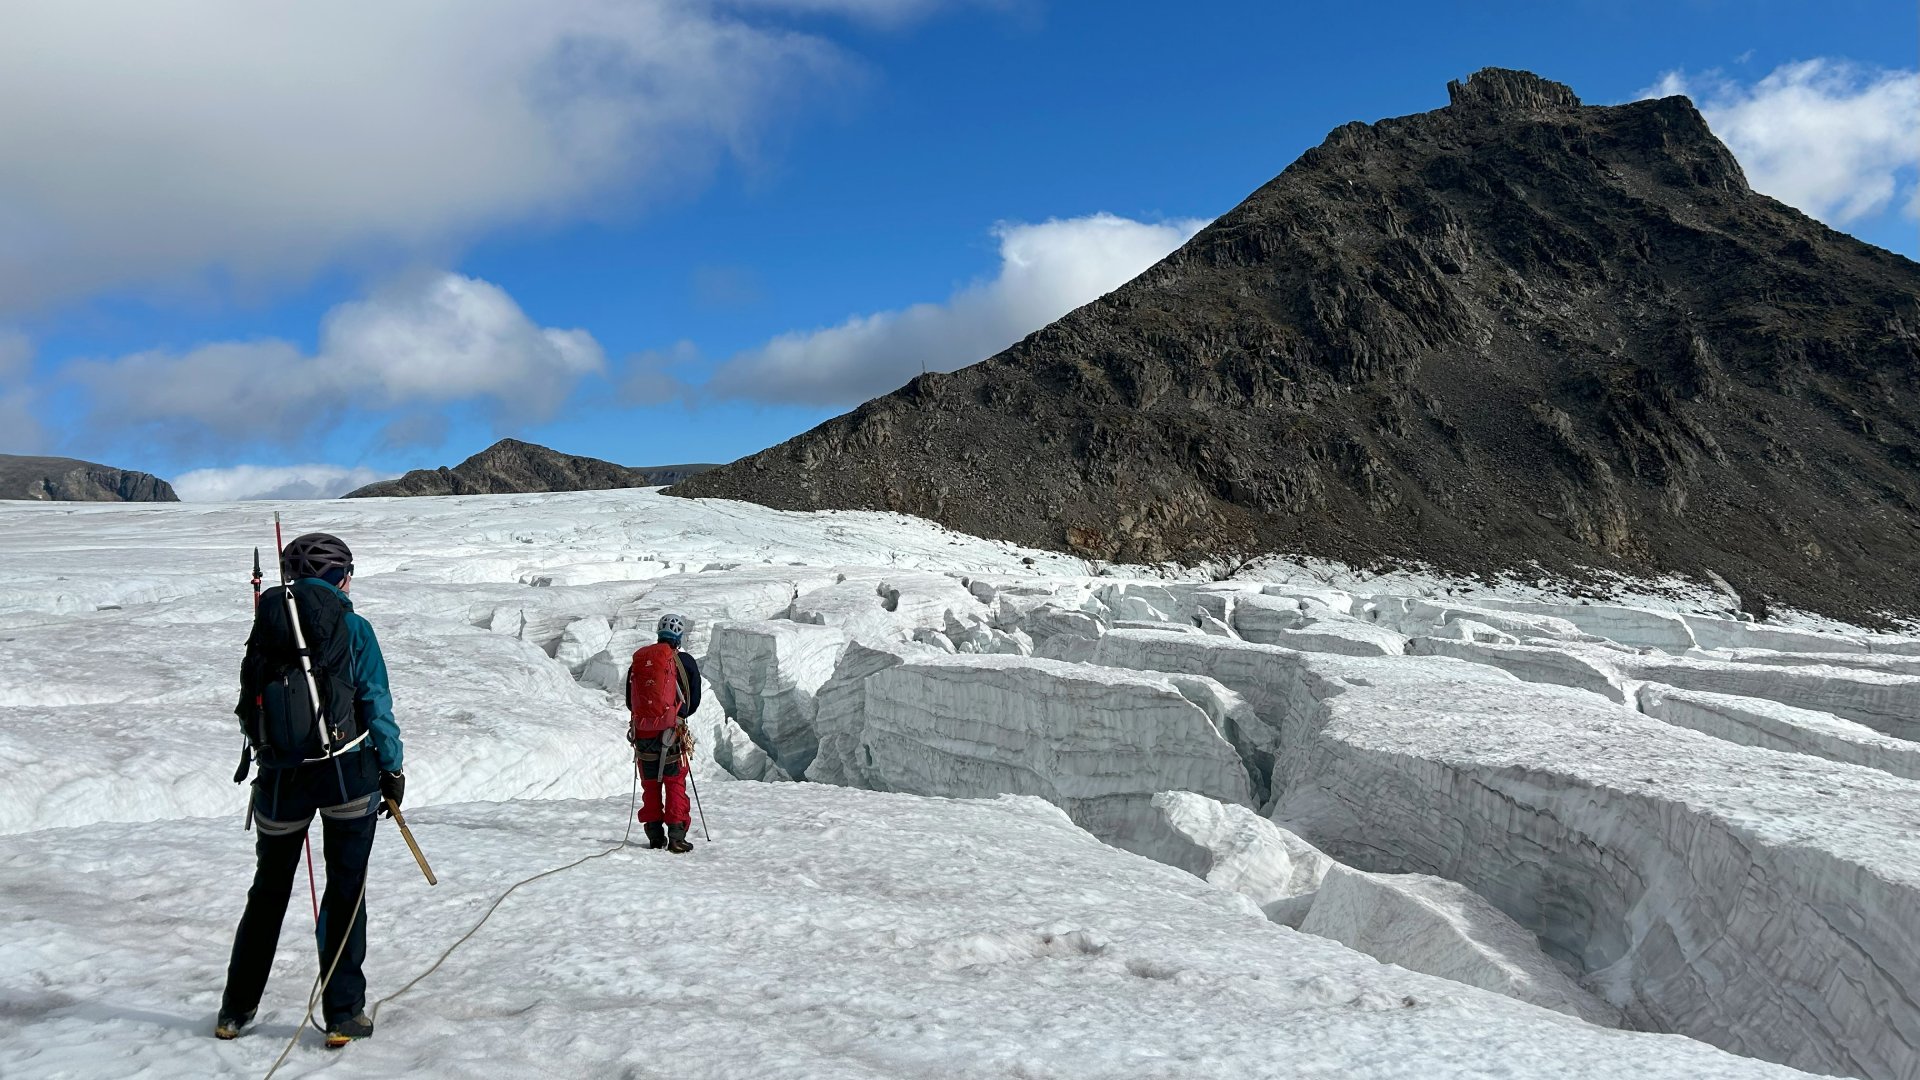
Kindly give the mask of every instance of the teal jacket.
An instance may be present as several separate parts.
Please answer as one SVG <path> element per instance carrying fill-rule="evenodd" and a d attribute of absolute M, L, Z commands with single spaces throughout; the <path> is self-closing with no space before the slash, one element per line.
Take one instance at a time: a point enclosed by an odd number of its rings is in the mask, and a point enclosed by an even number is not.
<path fill-rule="evenodd" d="M 387 668 L 372 626 L 366 619 L 353 612 L 351 598 L 323 579 L 306 577 L 302 582 L 328 588 L 339 594 L 348 609 L 345 620 L 351 642 L 354 665 L 351 677 L 356 691 L 356 713 L 362 728 L 370 733 L 380 769 L 390 772 L 399 772 L 403 769 L 404 753 L 400 732 L 393 713 Z"/>

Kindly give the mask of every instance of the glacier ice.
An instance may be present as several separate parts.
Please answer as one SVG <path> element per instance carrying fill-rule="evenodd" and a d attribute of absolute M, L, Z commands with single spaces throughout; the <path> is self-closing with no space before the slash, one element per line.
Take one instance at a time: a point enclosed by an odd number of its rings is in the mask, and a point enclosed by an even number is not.
<path fill-rule="evenodd" d="M 850 639 L 847 631 L 835 626 L 779 621 L 737 623 L 722 623 L 714 628 L 701 672 L 712 683 L 715 699 L 725 715 L 733 719 L 790 776 L 803 777 L 818 748 L 814 727 L 814 694 L 831 676 Z"/>
<path fill-rule="evenodd" d="M 1154 793 L 1175 787 L 1242 804 L 1252 799 L 1247 767 L 1208 712 L 1167 677 L 1008 655 L 913 655 L 890 663 L 850 647 L 848 655 L 856 665 L 874 665 L 843 702 L 831 703 L 822 689 L 817 777 L 875 790 L 958 797 L 1011 793 L 1040 796 L 1066 810 L 1077 823 L 1117 845 L 1130 848 L 1150 817 L 1149 804 Z M 1225 691 L 1211 688 L 1205 699 L 1216 711 L 1232 712 L 1235 704 Z"/>
<path fill-rule="evenodd" d="M 1672 653 L 1683 653 L 1699 645 L 1687 620 L 1677 613 L 1621 605 L 1599 604 L 1561 604 L 1484 597 L 1475 599 L 1475 605 L 1518 613 L 1543 615 L 1564 620 L 1585 633 L 1630 647 L 1649 647 Z"/>
<path fill-rule="evenodd" d="M 1169 791 L 1156 794 L 1150 802 L 1154 813 L 1140 835 L 1139 852 L 1250 899 L 1273 921 L 1297 929 L 1312 903 L 1313 895 L 1336 862 L 1308 843 L 1246 807 L 1225 803 L 1188 791 Z"/>
<path fill-rule="evenodd" d="M 1649 683 L 1637 691 L 1640 711 L 1662 720 L 1734 742 L 1874 768 L 1910 780 L 1920 780 L 1920 743 L 1894 738 L 1827 713 L 1793 707 L 1768 700 L 1678 689 Z"/>
<path fill-rule="evenodd" d="M 1444 657 L 1359 658 L 1195 637 L 1118 630 L 1100 639 L 1097 660 L 1117 666 L 1208 674 L 1239 693 L 1282 729 L 1273 818 L 1343 861 L 1376 872 L 1432 874 L 1462 883 L 1539 937 L 1550 954 L 1575 965 L 1632 1024 L 1679 1032 L 1796 1067 L 1911 1080 L 1920 1044 L 1920 943 L 1900 928 L 1920 924 L 1920 837 L 1912 783 L 1848 766 L 1738 746 L 1671 726 L 1578 690 L 1519 682 L 1503 671 Z"/>
<path fill-rule="evenodd" d="M 1535 937 L 1469 889 L 1446 879 L 1420 874 L 1374 874 L 1336 865 L 1325 874 L 1298 929 L 1305 933 L 1330 938 L 1384 962 L 1486 989 L 1604 1026 L 1619 1027 L 1621 1013 L 1581 987 L 1576 980 L 1541 952 Z"/>
<path fill-rule="evenodd" d="M 1277 954 L 1231 976 L 1237 994 L 1280 972 L 1324 1015 L 1399 986 L 1421 995 L 1396 1026 L 1443 1000 L 1475 1002 L 1454 1028 L 1484 1061 L 1543 1074 L 1784 1075 L 1677 1039 L 1610 1036 L 1469 989 L 1375 966 L 1336 946 L 1276 930 L 1250 911 L 1303 921 L 1325 884 L 1290 879 L 1311 864 L 1366 892 L 1339 932 L 1374 949 L 1448 944 L 1404 961 L 1435 968 L 1484 956 L 1443 917 L 1483 898 L 1585 976 L 1637 1026 L 1681 1032 L 1811 1069 L 1908 1080 L 1913 1053 L 1916 792 L 1909 744 L 1883 733 L 1914 713 L 1910 680 L 1920 641 L 1847 629 L 1839 633 L 1635 607 L 1438 597 L 1481 594 L 1406 574 L 1387 579 L 1316 569 L 1294 581 L 1177 579 L 1010 548 L 887 514 L 794 514 L 631 492 L 299 506 L 300 527 L 337 530 L 365 553 L 355 598 L 386 646 L 409 750 L 416 823 L 467 822 L 428 849 L 588 813 L 529 800 L 617 796 L 622 815 L 632 777 L 617 697 L 627 657 L 669 605 L 697 618 L 696 650 L 717 677 L 694 718 L 699 778 L 786 779 L 774 752 L 819 740 L 810 780 L 972 792 L 1027 791 L 1060 802 L 1104 836 L 1244 888 L 1206 903 L 1249 928 L 1221 933 L 1220 955 Z M 11 830 L 0 913 L 33 905 L 49 868 L 10 856 L 213 830 L 239 835 L 230 682 L 250 607 L 242 571 L 262 517 L 258 507 L 81 508 L 11 506 L 0 584 L 0 830 Z M 1194 986 L 1191 969 L 1128 949 L 1120 921 L 964 926 L 925 941 L 886 908 L 923 913 L 927 867 L 954 861 L 955 898 L 982 887 L 970 851 L 993 853 L 1030 826 L 1050 855 L 1105 853 L 1059 879 L 1103 911 L 1119 890 L 1180 891 L 1175 870 L 1121 859 L 1026 799 L 1000 801 L 989 819 L 953 801 L 798 787 L 796 825 L 780 864 L 693 866 L 765 876 L 777 903 L 740 893 L 728 926 L 778 930 L 741 946 L 774 957 L 822 929 L 804 916 L 809 898 L 848 886 L 832 855 L 897 823 L 851 807 L 929 808 L 994 825 L 989 833 L 951 836 L 913 865 L 874 866 L 856 942 L 880 932 L 900 943 L 872 971 L 922 964 L 971 988 L 996 967 L 1084 962 L 1127 985 Z M 0 999 L 27 1000 L 50 968 L 21 936 L 53 925 L 41 912 L 0 933 Z M 728 858 L 765 828 L 728 810 L 732 789 L 765 812 L 758 785 L 719 784 L 705 793 Z M 1271 1038 L 1198 1042 L 1189 1070 L 1257 1059 Z M 1375 656 L 1255 645 L 1229 635 L 1266 617 L 1273 639 Z M 835 655 L 798 662 L 779 641 L 851 637 Z M 1165 788 L 1198 786 L 1183 827 L 1169 837 Z M 506 878 L 469 846 L 446 881 Z M 197 1009 L 168 977 L 145 1007 L 166 1015 Z M 191 1052 L 153 1059 L 161 1076 L 218 1072 Z M 66 1049 L 103 1029 L 55 1006 Z M 1078 987 L 1068 981 L 1024 1001 L 1047 1017 Z M 573 910 L 538 925 L 591 934 L 595 910 Z M 1456 649 L 1456 658 L 1397 654 L 1401 635 Z M 49 1048 L 0 1030 L 0 1072 L 18 1051 Z M 1503 1016 L 1533 1025 L 1492 1053 Z M 479 895 L 442 891 L 455 924 Z M 1291 828 L 1372 876 L 1332 866 Z M 1544 1047 L 1605 1047 L 1539 1065 Z M 1434 900 L 1401 873 L 1442 875 Z M 1646 716 L 1555 681 L 1618 694 Z M 134 548 L 152 573 L 104 562 Z M 518 956 L 550 953 L 539 939 L 511 937 Z M 1343 1045 L 1328 1067 L 1369 1072 Z M 112 928 L 89 915 L 72 925 L 95 935 Z M 520 799 L 496 810 L 447 802 Z M 1299 976 L 1304 956 L 1338 964 Z"/>
<path fill-rule="evenodd" d="M 1619 1012 L 1590 994 L 1543 953 L 1533 937 L 1481 898 L 1455 883 L 1424 875 L 1371 874 L 1342 866 L 1306 841 L 1244 807 L 1222 803 L 1190 792 L 1163 792 L 1152 799 L 1155 815 L 1142 852 L 1252 900 L 1273 921 L 1336 941 L 1388 963 L 1486 989 L 1607 1026 L 1620 1026 Z"/>
<path fill-rule="evenodd" d="M 1594 693 L 1615 702 L 1626 702 L 1628 692 L 1628 680 L 1609 658 L 1595 654 L 1577 654 L 1562 648 L 1533 644 L 1500 644 L 1440 637 L 1418 637 L 1410 642 L 1408 651 L 1414 655 L 1449 657 L 1487 665 L 1509 672 L 1523 681 L 1565 686 Z"/>

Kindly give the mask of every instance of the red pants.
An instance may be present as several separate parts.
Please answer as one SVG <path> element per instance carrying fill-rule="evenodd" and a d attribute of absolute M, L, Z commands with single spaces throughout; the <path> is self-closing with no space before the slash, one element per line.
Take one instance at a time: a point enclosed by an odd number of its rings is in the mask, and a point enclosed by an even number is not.
<path fill-rule="evenodd" d="M 642 804 L 637 816 L 640 823 L 661 822 L 684 825 L 690 824 L 691 816 L 684 772 L 677 772 L 658 781 L 651 779 L 642 779 Z M 665 791 L 664 817 L 662 811 L 662 789 L 664 785 Z"/>

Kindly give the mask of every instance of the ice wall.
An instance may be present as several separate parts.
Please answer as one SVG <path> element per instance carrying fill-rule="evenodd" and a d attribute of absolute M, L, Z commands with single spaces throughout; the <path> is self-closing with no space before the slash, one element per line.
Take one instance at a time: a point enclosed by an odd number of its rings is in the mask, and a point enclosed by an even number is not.
<path fill-rule="evenodd" d="M 1824 713 L 1753 698 L 1684 690 L 1653 684 L 1639 688 L 1638 706 L 1647 715 L 1728 741 L 1870 767 L 1910 780 L 1920 780 L 1920 744 L 1883 735 L 1873 729 Z"/>
<path fill-rule="evenodd" d="M 1591 978 L 1606 999 L 1638 1026 L 1681 1032 L 1740 1052 L 1816 1071 L 1905 1080 L 1920 1073 L 1920 943 L 1906 928 L 1920 924 L 1920 841 L 1913 783 L 1811 758 L 1790 758 L 1680 730 L 1578 690 L 1522 683 L 1495 669 L 1441 658 L 1370 659 L 1307 653 L 1212 638 L 1115 631 L 1097 645 L 1102 664 L 1208 674 L 1242 694 L 1282 730 L 1274 818 L 1341 860 L 1375 872 L 1438 874 L 1483 896 Z"/>
<path fill-rule="evenodd" d="M 1119 846 L 1135 848 L 1151 815 L 1150 800 L 1159 790 L 1184 789 L 1240 804 L 1252 799 L 1247 768 L 1207 711 L 1165 676 L 1102 669 L 1036 658 L 1000 655 L 926 655 L 905 657 L 855 646 L 842 661 L 847 677 L 837 676 L 819 697 L 821 739 L 815 776 L 869 789 L 972 798 L 1002 793 L 1037 795 L 1063 808 L 1083 827 Z"/>
<path fill-rule="evenodd" d="M 1541 952 L 1533 936 L 1466 887 L 1444 879 L 1420 874 L 1373 874 L 1335 865 L 1322 880 L 1300 929 L 1306 933 L 1330 938 L 1387 963 L 1479 987 L 1604 1026 L 1620 1027 L 1620 1012 L 1594 996 Z"/>
<path fill-rule="evenodd" d="M 837 627 L 781 621 L 760 621 L 744 623 L 723 623 L 714 628 L 702 670 L 712 684 L 716 703 L 790 776 L 803 779 L 819 743 L 814 731 L 815 692 L 830 678 L 850 639 L 847 633 Z"/>

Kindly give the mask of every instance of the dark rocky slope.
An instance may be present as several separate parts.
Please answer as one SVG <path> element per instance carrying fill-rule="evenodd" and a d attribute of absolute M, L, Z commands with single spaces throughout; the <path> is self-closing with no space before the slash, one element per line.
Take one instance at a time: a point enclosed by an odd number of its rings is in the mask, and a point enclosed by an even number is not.
<path fill-rule="evenodd" d="M 169 483 L 152 475 L 73 459 L 52 457 L 0 455 L 0 500 L 174 502 L 180 501 Z"/>
<path fill-rule="evenodd" d="M 743 498 L 782 508 L 877 508 L 916 513 L 969 532 L 1117 560 L 1191 559 L 1267 550 L 1365 563 L 1421 561 L 1454 573 L 1521 571 L 1721 574 L 1743 592 L 1847 618 L 1920 611 L 1920 265 L 1831 230 L 1749 187 L 1738 164 L 1685 97 L 1584 107 L 1569 89 L 1527 73 L 1490 69 L 1449 87 L 1451 104 L 1431 113 L 1345 127 L 1141 277 L 974 367 L 923 378 L 781 445 L 676 486 L 674 495 Z"/>
<path fill-rule="evenodd" d="M 407 496 L 494 494 L 607 489 L 675 484 L 714 466 L 701 464 L 632 468 L 593 458 L 563 454 L 541 446 L 505 438 L 454 467 L 411 471 L 397 479 L 374 483 L 349 492 L 344 498 Z"/>

